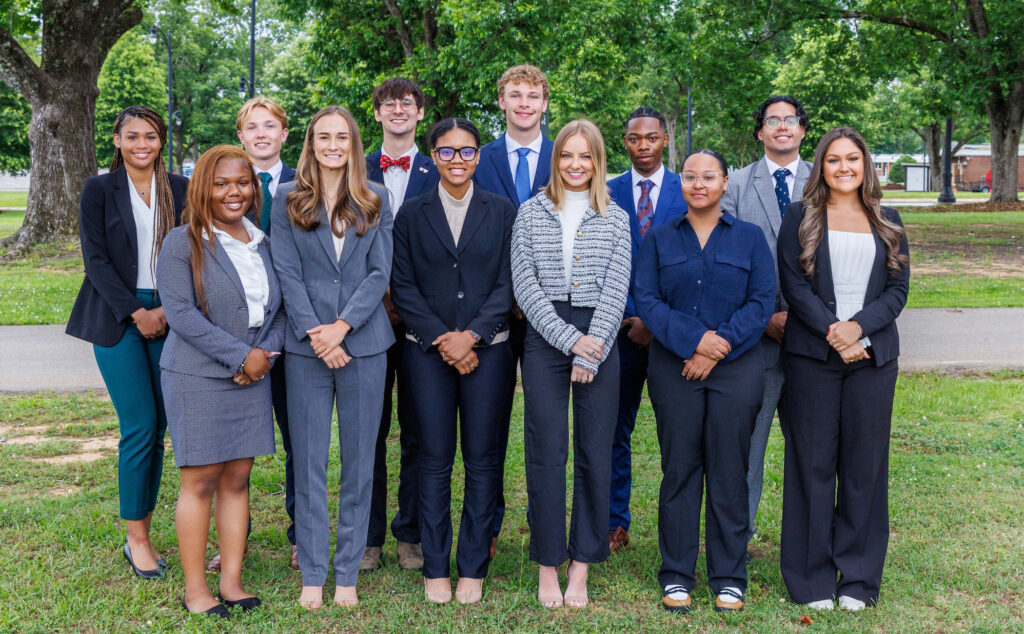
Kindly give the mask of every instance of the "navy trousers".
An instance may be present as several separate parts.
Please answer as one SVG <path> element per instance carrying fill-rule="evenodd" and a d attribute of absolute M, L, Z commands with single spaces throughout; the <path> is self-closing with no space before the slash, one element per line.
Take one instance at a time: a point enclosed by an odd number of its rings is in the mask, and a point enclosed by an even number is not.
<path fill-rule="evenodd" d="M 285 368 L 288 355 L 281 354 L 270 371 L 272 399 L 275 418 L 281 434 L 285 455 L 285 508 L 290 520 L 287 530 L 287 537 L 291 545 L 296 544 L 295 529 L 295 482 L 291 435 L 289 428 Z"/>
<path fill-rule="evenodd" d="M 647 377 L 649 349 L 638 345 L 629 340 L 626 329 L 620 329 L 616 345 L 619 351 L 620 371 L 618 413 L 612 449 L 609 531 L 619 527 L 629 530 L 631 517 L 629 508 L 631 493 L 631 439 L 643 394 L 643 390 Z"/>

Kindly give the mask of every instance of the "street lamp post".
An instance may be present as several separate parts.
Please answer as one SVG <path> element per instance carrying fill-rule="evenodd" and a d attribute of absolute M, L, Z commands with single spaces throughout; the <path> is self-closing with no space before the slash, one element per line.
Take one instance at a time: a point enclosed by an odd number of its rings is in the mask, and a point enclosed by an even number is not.
<path fill-rule="evenodd" d="M 251 0 L 250 31 L 250 47 L 249 70 L 249 98 L 254 97 L 255 87 L 255 36 L 256 14 L 256 0 Z"/>
<path fill-rule="evenodd" d="M 947 117 L 946 122 L 945 136 L 943 156 L 943 180 L 942 189 L 938 201 L 940 203 L 955 203 L 956 199 L 952 189 L 952 118 Z"/>
<path fill-rule="evenodd" d="M 172 57 L 172 49 L 171 40 L 168 32 L 160 30 L 155 25 L 150 29 L 149 39 L 152 45 L 156 43 L 158 34 L 162 36 L 166 42 L 167 52 L 167 79 L 168 101 L 168 116 L 167 120 L 168 132 L 168 172 L 173 174 L 173 157 L 174 153 L 173 146 L 173 129 L 174 121 L 173 98 Z"/>

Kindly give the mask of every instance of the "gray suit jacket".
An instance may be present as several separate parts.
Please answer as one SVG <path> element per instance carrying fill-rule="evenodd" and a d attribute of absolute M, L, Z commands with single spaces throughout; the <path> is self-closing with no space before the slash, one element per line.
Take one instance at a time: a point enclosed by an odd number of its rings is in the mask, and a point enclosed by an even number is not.
<path fill-rule="evenodd" d="M 731 213 L 740 220 L 752 223 L 762 229 L 771 251 L 773 260 L 776 264 L 776 280 L 778 280 L 777 242 L 782 220 L 775 192 L 775 180 L 762 156 L 759 160 L 731 174 L 726 191 L 721 202 L 722 209 Z M 812 164 L 801 159 L 798 167 L 793 188 L 790 194 L 791 202 L 800 201 Z M 774 365 L 778 358 L 778 344 L 765 335 L 762 339 L 767 365 Z M 786 305 L 777 284 L 775 312 L 787 310 Z"/>
<path fill-rule="evenodd" d="M 157 265 L 157 286 L 170 330 L 161 355 L 160 366 L 165 369 L 185 374 L 215 378 L 228 378 L 234 375 L 251 350 L 258 347 L 268 351 L 282 351 L 284 325 L 281 289 L 274 271 L 269 246 L 265 239 L 259 246 L 269 283 L 270 296 L 262 325 L 254 338 L 249 333 L 249 313 L 242 282 L 226 251 L 220 247 L 211 250 L 207 242 L 203 270 L 203 285 L 209 318 L 202 311 L 194 289 L 191 260 L 191 246 L 187 234 L 187 225 L 170 230 L 163 243 Z"/>
<path fill-rule="evenodd" d="M 340 260 L 336 259 L 326 212 L 321 212 L 321 223 L 316 230 L 304 231 L 291 224 L 286 208 L 286 199 L 295 187 L 295 182 L 280 184 L 273 201 L 271 240 L 275 255 L 274 264 L 281 284 L 288 324 L 285 335 L 285 350 L 289 353 L 315 358 L 307 333 L 309 329 L 341 319 L 353 327 L 342 343 L 349 355 L 356 357 L 372 356 L 387 350 L 396 339 L 381 300 L 389 284 L 392 264 L 392 235 L 393 217 L 385 187 L 369 181 L 368 186 L 381 198 L 382 207 L 378 222 L 359 237 L 354 229 L 346 233 Z"/>

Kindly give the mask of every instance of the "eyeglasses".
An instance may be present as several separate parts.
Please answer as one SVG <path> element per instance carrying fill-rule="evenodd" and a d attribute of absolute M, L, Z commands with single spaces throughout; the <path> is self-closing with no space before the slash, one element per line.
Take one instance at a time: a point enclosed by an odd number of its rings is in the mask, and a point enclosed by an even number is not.
<path fill-rule="evenodd" d="M 719 174 L 718 172 L 708 172 L 698 176 L 699 175 L 692 173 L 685 173 L 681 175 L 681 178 L 683 187 L 691 188 L 695 186 L 699 180 L 706 187 L 710 187 L 717 181 Z"/>
<path fill-rule="evenodd" d="M 772 116 L 764 119 L 765 126 L 771 129 L 775 129 L 779 127 L 782 122 L 785 122 L 787 128 L 796 128 L 800 123 L 800 116 L 791 115 L 784 117 Z"/>
<path fill-rule="evenodd" d="M 380 106 L 380 110 L 385 111 L 392 111 L 400 106 L 402 110 L 414 110 L 418 108 L 415 100 L 411 98 L 405 98 L 399 101 L 392 99 L 386 99 L 381 102 Z"/>
<path fill-rule="evenodd" d="M 445 146 L 435 148 L 434 152 L 441 161 L 447 162 L 453 160 L 457 151 L 462 160 L 467 161 L 472 161 L 476 156 L 479 148 L 472 146 L 466 146 L 459 148 L 454 148 Z"/>

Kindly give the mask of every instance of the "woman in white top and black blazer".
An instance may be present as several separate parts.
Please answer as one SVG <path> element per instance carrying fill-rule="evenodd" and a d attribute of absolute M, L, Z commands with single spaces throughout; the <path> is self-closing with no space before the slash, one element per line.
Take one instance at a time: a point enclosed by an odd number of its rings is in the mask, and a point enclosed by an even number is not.
<path fill-rule="evenodd" d="M 119 114 L 113 128 L 115 153 L 110 172 L 87 179 L 82 190 L 78 224 L 86 274 L 65 329 L 68 334 L 92 343 L 98 366 L 118 415 L 119 428 L 118 479 L 121 517 L 126 520 L 128 533 L 122 552 L 136 575 L 148 579 L 162 578 L 165 564 L 148 537 L 162 474 L 166 420 L 160 385 L 159 360 L 168 328 L 154 279 L 160 246 L 166 234 L 180 222 L 189 180 L 166 172 L 161 156 L 168 130 L 161 116 L 152 108 L 131 105 Z"/>
<path fill-rule="evenodd" d="M 907 241 L 898 212 L 880 206 L 881 191 L 864 138 L 851 128 L 841 126 L 822 136 L 801 202 L 790 204 L 784 217 L 778 243 L 781 291 L 791 310 L 782 342 L 785 385 L 779 413 L 786 444 L 780 569 L 793 600 L 820 609 L 832 609 L 835 596 L 841 608 L 856 610 L 877 602 L 888 538 L 888 451 L 899 342 L 895 320 L 906 303 L 910 277 Z"/>
<path fill-rule="evenodd" d="M 540 565 L 538 600 L 547 607 L 588 605 L 587 564 L 604 561 L 610 553 L 607 532 L 610 492 L 611 449 L 618 407 L 619 360 L 615 342 L 629 290 L 631 259 L 631 239 L 628 215 L 611 200 L 606 184 L 606 164 L 603 138 L 593 122 L 578 120 L 567 124 L 556 137 L 552 162 L 553 177 L 547 187 L 520 207 L 513 231 L 512 268 L 514 295 L 528 322 L 522 372 L 525 405 L 524 420 L 526 472 L 529 503 L 530 558 Z M 570 388 L 573 394 L 573 446 L 574 450 L 573 505 L 567 546 L 565 519 L 565 469 L 568 453 L 568 412 Z M 557 567 L 571 557 L 564 598 L 558 584 Z"/>
<path fill-rule="evenodd" d="M 477 188 L 471 180 L 478 160 L 480 140 L 477 128 L 468 120 L 450 118 L 438 122 L 430 132 L 431 154 L 440 175 L 440 184 L 425 194 L 406 202 L 397 216 L 391 298 L 406 330 L 400 381 L 407 387 L 419 430 L 419 513 L 426 598 L 440 604 L 451 600 L 450 559 L 452 540 L 451 511 L 451 478 L 458 436 L 465 467 L 464 497 L 456 558 L 460 579 L 455 595 L 462 604 L 479 602 L 488 568 L 492 526 L 500 483 L 500 466 L 505 458 L 498 441 L 512 364 L 508 327 L 513 301 L 510 261 L 511 232 L 517 211 L 508 199 Z"/>
<path fill-rule="evenodd" d="M 368 181 L 359 130 L 352 113 L 340 106 L 328 106 L 314 115 L 307 129 L 294 182 L 281 184 L 274 198 L 271 223 L 274 264 L 281 283 L 287 320 L 284 349 L 288 356 L 286 382 L 296 488 L 296 538 L 303 585 L 300 604 L 312 610 L 322 606 L 322 587 L 327 578 L 330 535 L 327 498 L 327 472 L 333 408 L 337 409 L 341 456 L 341 487 L 334 568 L 336 585 L 335 603 L 347 607 L 357 604 L 356 579 L 365 548 L 368 527 L 375 444 L 380 423 L 386 366 L 385 352 L 395 340 L 382 301 L 391 274 L 393 217 L 384 187 Z"/>

